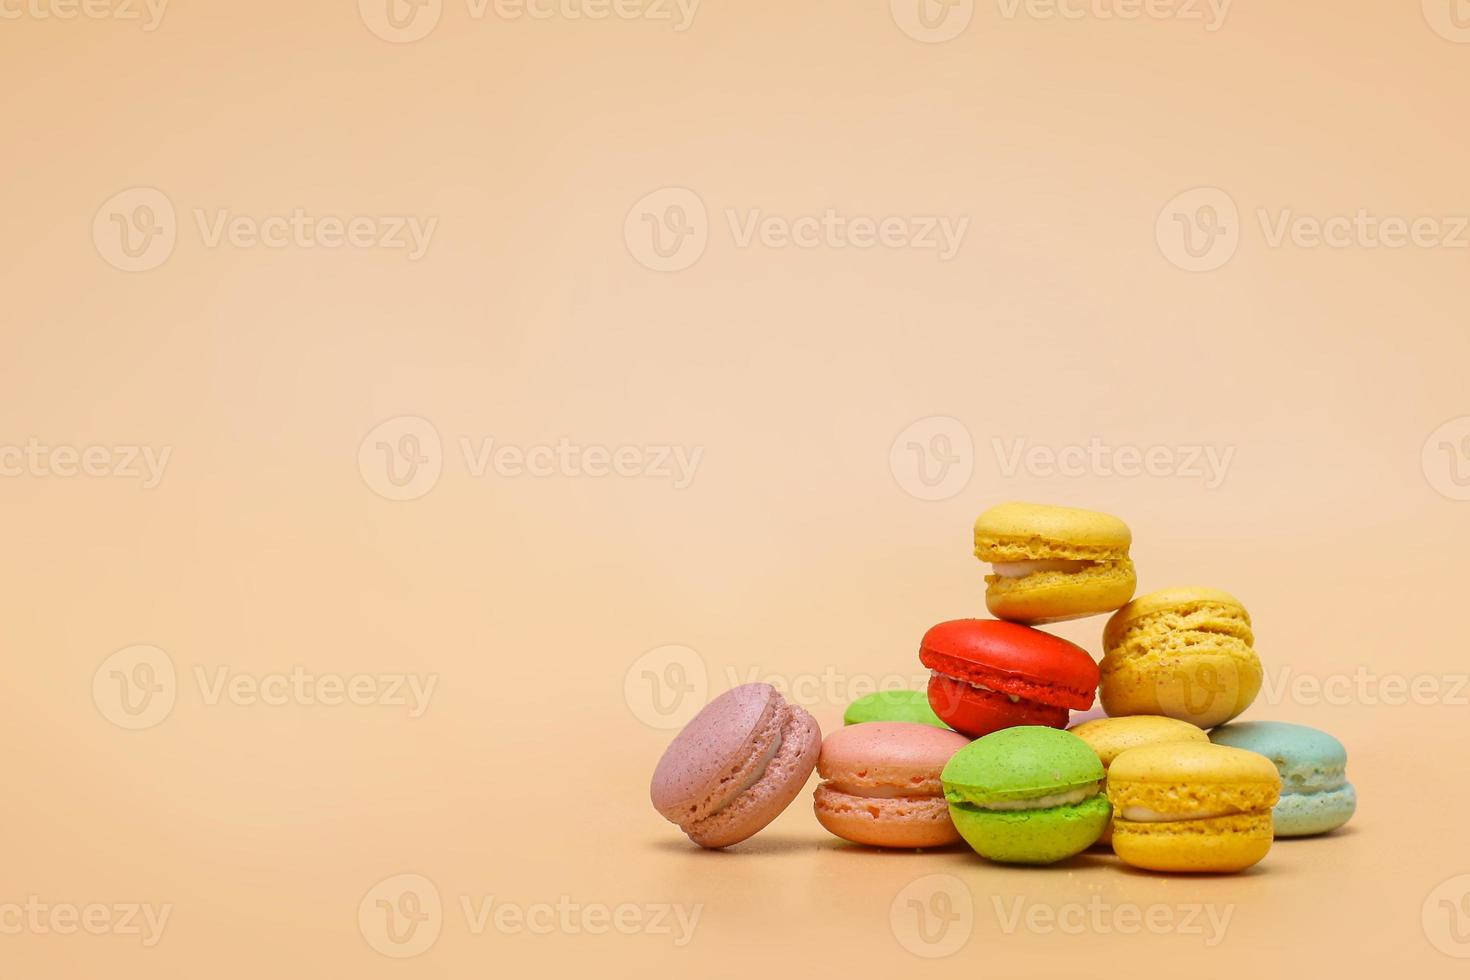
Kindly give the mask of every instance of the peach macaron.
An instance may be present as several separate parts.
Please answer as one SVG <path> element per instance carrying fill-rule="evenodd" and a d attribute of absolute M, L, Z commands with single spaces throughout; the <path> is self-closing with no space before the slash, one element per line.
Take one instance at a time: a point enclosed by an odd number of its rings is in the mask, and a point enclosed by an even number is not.
<path fill-rule="evenodd" d="M 929 725 L 905 722 L 870 722 L 847 726 L 829 735 L 822 744 L 816 769 L 823 782 L 815 791 L 814 808 L 819 822 L 834 835 L 854 843 L 886 848 L 916 848 L 937 847 L 959 842 L 960 836 L 952 823 L 940 776 L 950 757 L 970 743 L 964 735 Z"/>

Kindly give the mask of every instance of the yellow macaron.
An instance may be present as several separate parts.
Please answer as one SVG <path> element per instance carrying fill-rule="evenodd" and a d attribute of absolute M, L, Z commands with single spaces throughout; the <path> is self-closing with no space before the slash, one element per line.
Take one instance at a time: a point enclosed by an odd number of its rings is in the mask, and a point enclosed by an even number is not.
<path fill-rule="evenodd" d="M 1108 770 L 1107 793 L 1114 812 L 1113 847 L 1120 859 L 1133 866 L 1158 871 L 1191 872 L 1229 872 L 1242 870 L 1259 862 L 1269 852 L 1273 839 L 1273 809 L 1281 792 L 1282 780 L 1272 761 L 1256 753 L 1209 743 L 1192 742 L 1149 745 L 1123 751 Z"/>
<path fill-rule="evenodd" d="M 1089 745 L 1100 758 L 1106 771 L 1122 752 L 1142 746 L 1186 742 L 1207 744 L 1210 738 L 1203 730 L 1187 722 L 1161 716 L 1131 716 L 1127 717 L 1094 719 L 1068 730 Z M 1112 822 L 1097 843 L 1104 845 L 1110 844 L 1112 837 Z"/>
<path fill-rule="evenodd" d="M 993 574 L 987 576 L 987 609 L 998 618 L 1029 624 L 1056 622 L 1115 610 L 1128 601 L 1136 590 L 1136 573 L 1129 555 L 1131 532 L 1125 522 L 1108 514 L 1059 506 L 1012 502 L 996 506 L 981 514 L 974 526 L 975 555 L 992 566 Z"/>
<path fill-rule="evenodd" d="M 1262 684 L 1262 666 L 1254 650 L 1250 616 L 1240 601 L 1222 591 L 1200 588 L 1173 588 L 1138 597 L 1116 612 L 1105 626 L 1100 692 L 1102 706 L 1110 716 L 1163 715 L 1209 729 L 1238 716 L 1253 702 Z"/>

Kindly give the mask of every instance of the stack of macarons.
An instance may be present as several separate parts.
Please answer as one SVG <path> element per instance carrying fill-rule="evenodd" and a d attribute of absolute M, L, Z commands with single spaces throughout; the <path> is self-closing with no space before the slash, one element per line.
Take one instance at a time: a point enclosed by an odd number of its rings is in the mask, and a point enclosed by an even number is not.
<path fill-rule="evenodd" d="M 927 691 L 883 691 L 848 705 L 843 728 L 824 739 L 811 716 L 766 684 L 745 684 L 718 697 L 679 734 L 658 764 L 650 791 L 655 807 L 702 847 L 727 847 L 759 831 L 791 803 L 815 768 L 822 780 L 812 800 L 818 821 L 835 836 L 865 846 L 916 849 L 966 842 L 985 859 L 1016 864 L 1053 864 L 1101 843 L 1131 866 L 1160 871 L 1241 871 L 1265 858 L 1275 838 L 1323 834 L 1346 823 L 1357 805 L 1342 744 L 1324 731 L 1277 722 L 1232 722 L 1252 704 L 1263 683 L 1249 614 L 1234 596 L 1209 588 L 1171 588 L 1137 597 L 1129 526 L 1109 514 L 1049 505 L 1006 503 L 984 512 L 974 525 L 975 555 L 991 565 L 985 600 L 993 618 L 941 622 L 923 634 L 918 659 L 931 673 Z M 1102 660 L 1037 626 L 1107 613 Z M 1089 710 L 1098 696 L 1106 715 L 1067 728 L 1073 712 Z"/>

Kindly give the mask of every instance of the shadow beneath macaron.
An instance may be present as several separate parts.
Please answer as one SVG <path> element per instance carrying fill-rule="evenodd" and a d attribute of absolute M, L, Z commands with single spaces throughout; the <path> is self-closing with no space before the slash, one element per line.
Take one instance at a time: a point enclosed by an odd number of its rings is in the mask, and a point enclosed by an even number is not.
<path fill-rule="evenodd" d="M 809 838 L 771 834 L 761 834 L 725 848 L 719 849 L 703 848 L 686 839 L 666 839 L 655 842 L 652 846 L 654 850 L 669 853 L 723 855 L 777 854 L 811 850 L 814 842 Z"/>
<path fill-rule="evenodd" d="M 1344 825 L 1322 833 L 1309 835 L 1284 837 L 1275 837 L 1274 845 L 1291 844 L 1295 842 L 1305 842 L 1328 839 L 1339 839 L 1353 836 L 1361 832 L 1360 828 L 1354 825 Z"/>

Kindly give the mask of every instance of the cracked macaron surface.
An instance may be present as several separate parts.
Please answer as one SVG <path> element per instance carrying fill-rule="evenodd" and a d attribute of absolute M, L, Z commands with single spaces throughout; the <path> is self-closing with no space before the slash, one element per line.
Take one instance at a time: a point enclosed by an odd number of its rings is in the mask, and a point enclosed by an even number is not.
<path fill-rule="evenodd" d="M 1055 622 L 1113 611 L 1131 599 L 1137 584 L 1136 572 L 1129 554 L 1132 538 L 1128 525 L 1112 515 L 1074 508 L 1009 501 L 981 513 L 974 526 L 975 557 L 993 566 L 987 580 L 986 600 L 989 611 L 999 618 L 1031 624 Z"/>
<path fill-rule="evenodd" d="M 1190 587 L 1166 589 L 1138 597 L 1113 614 L 1104 629 L 1100 695 L 1103 707 L 1112 716 L 1147 714 L 1173 717 L 1208 729 L 1244 713 L 1259 693 L 1264 672 L 1253 646 L 1254 638 L 1250 616 L 1238 599 L 1220 590 Z"/>

